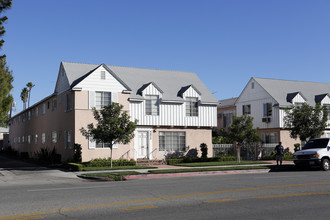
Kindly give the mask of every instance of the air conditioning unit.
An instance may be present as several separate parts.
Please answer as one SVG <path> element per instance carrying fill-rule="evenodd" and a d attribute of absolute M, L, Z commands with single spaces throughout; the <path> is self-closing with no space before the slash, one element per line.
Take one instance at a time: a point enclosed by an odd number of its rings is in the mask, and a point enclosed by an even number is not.
<path fill-rule="evenodd" d="M 271 122 L 271 118 L 269 117 L 264 117 L 263 119 L 262 117 L 262 122 L 269 123 Z"/>

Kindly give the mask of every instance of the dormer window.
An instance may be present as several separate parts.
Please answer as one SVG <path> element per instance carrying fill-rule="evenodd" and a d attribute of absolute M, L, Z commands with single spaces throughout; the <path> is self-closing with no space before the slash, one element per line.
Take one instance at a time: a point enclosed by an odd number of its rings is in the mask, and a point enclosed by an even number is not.
<path fill-rule="evenodd" d="M 145 101 L 146 106 L 146 115 L 159 115 L 159 97 L 156 95 L 147 95 L 145 96 L 146 102 Z"/>
<path fill-rule="evenodd" d="M 198 98 L 194 97 L 186 97 L 186 116 L 198 116 Z"/>

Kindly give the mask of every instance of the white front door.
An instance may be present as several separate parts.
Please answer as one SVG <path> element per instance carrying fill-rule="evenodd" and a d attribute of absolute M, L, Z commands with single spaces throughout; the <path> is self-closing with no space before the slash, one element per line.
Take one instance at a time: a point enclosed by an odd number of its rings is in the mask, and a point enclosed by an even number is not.
<path fill-rule="evenodd" d="M 147 158 L 148 156 L 148 131 L 139 131 L 138 134 L 138 148 L 137 157 L 140 158 Z"/>

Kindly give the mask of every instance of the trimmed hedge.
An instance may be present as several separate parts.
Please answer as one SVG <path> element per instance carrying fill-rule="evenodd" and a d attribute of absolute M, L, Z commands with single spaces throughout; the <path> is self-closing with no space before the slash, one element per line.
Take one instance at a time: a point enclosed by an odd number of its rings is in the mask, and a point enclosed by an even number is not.
<path fill-rule="evenodd" d="M 83 167 L 83 166 L 82 164 L 72 163 L 67 163 L 65 166 L 65 168 L 70 170 L 71 171 L 82 171 Z"/>
<path fill-rule="evenodd" d="M 170 159 L 166 159 L 167 164 L 169 165 L 173 165 L 183 163 L 190 163 L 207 162 L 213 162 L 230 161 L 236 161 L 237 159 L 237 157 L 235 156 L 223 156 L 221 157 L 203 158 L 188 158 Z"/>
<path fill-rule="evenodd" d="M 111 162 L 110 159 L 95 159 L 88 162 L 84 163 L 84 166 L 87 167 L 109 167 L 111 166 Z M 136 161 L 120 160 L 113 160 L 112 162 L 113 166 L 136 166 Z"/>

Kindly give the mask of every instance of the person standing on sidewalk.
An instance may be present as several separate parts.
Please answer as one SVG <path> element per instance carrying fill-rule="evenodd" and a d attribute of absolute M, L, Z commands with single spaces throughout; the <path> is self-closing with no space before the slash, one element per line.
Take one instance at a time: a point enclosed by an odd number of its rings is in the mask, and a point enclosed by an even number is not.
<path fill-rule="evenodd" d="M 276 154 L 276 158 L 277 166 L 279 165 L 279 161 L 281 166 L 282 165 L 282 161 L 284 153 L 284 147 L 283 147 L 281 142 L 280 141 L 278 145 L 276 145 L 275 150 Z"/>

